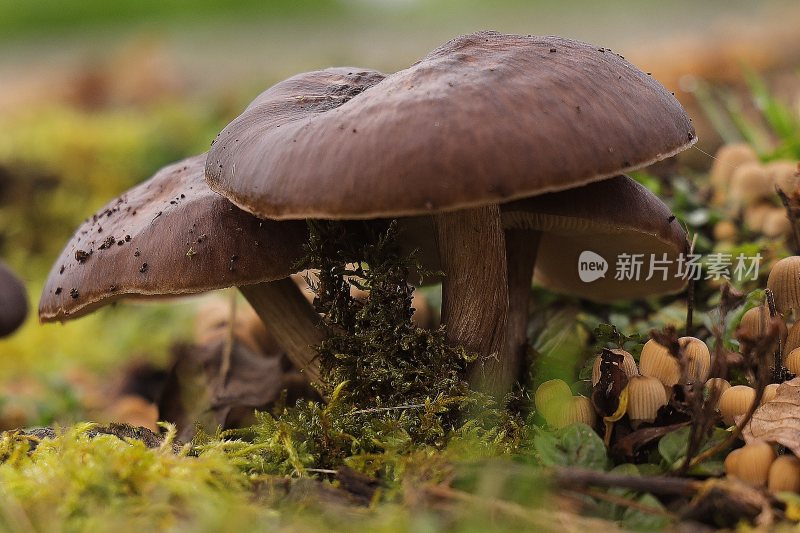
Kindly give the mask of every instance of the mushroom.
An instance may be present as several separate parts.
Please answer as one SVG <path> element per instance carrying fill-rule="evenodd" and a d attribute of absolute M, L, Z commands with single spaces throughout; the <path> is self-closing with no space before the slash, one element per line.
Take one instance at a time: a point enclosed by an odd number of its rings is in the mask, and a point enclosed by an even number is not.
<path fill-rule="evenodd" d="M 611 349 L 610 351 L 615 354 L 619 355 L 623 357 L 621 364 L 619 365 L 626 376 L 629 378 L 639 375 L 638 368 L 632 355 L 627 351 L 620 349 Z M 596 386 L 599 382 L 601 378 L 601 371 L 602 355 L 595 356 L 595 359 L 592 368 L 591 380 L 592 386 Z"/>
<path fill-rule="evenodd" d="M 483 388 L 501 394 L 509 389 L 515 372 L 515 348 L 504 343 L 510 296 L 514 313 L 526 313 L 519 301 L 509 293 L 508 272 L 529 286 L 540 232 L 522 229 L 504 233 L 500 204 L 605 180 L 676 154 L 696 142 L 693 126 L 675 98 L 662 85 L 607 49 L 556 37 L 530 37 L 481 32 L 453 39 L 407 69 L 388 76 L 359 69 L 334 69 L 295 76 L 267 90 L 219 134 L 209 153 L 205 174 L 211 188 L 258 217 L 277 219 L 363 219 L 432 215 L 444 279 L 442 313 L 449 341 L 481 356 L 472 380 L 483 381 Z M 511 317 L 512 328 L 519 329 L 519 320 Z"/>
<path fill-rule="evenodd" d="M 766 486 L 769 476 L 770 468 L 776 458 L 776 456 L 773 446 L 766 442 L 762 441 L 753 441 L 740 449 L 741 451 L 736 455 L 732 461 L 732 465 L 728 466 L 728 474 L 742 481 L 755 486 Z"/>
<path fill-rule="evenodd" d="M 0 262 L 0 338 L 7 336 L 14 332 L 24 321 L 27 315 L 28 309 L 27 295 L 24 286 L 19 278 L 2 262 Z"/>
<path fill-rule="evenodd" d="M 322 340 L 322 334 L 317 327 L 319 318 L 289 276 L 295 271 L 308 235 L 304 222 L 260 220 L 241 210 L 208 188 L 203 177 L 205 154 L 186 159 L 162 169 L 151 178 L 113 200 L 81 225 L 52 268 L 42 294 L 39 310 L 40 321 L 63 321 L 79 317 L 121 298 L 147 298 L 190 294 L 237 286 L 272 332 L 293 363 L 305 371 L 312 382 L 319 380 L 313 345 Z"/>
<path fill-rule="evenodd" d="M 771 465 L 769 470 L 768 477 L 767 486 L 770 491 L 774 493 L 785 491 L 796 492 L 800 492 L 800 460 L 795 456 L 786 454 L 777 457 Z"/>
<path fill-rule="evenodd" d="M 768 277 L 767 286 L 774 294 L 775 304 L 779 312 L 784 313 L 791 310 L 800 308 L 800 256 L 791 256 L 782 259 L 773 265 Z"/>
<path fill-rule="evenodd" d="M 749 144 L 740 143 L 726 145 L 720 148 L 717 152 L 710 173 L 710 182 L 714 191 L 714 203 L 718 205 L 725 203 L 728 191 L 733 174 L 738 167 L 744 164 L 759 161 L 758 155 Z"/>
<path fill-rule="evenodd" d="M 527 339 L 527 316 L 531 279 L 531 264 L 535 264 L 536 280 L 552 290 L 604 303 L 650 295 L 678 292 L 685 286 L 686 280 L 677 273 L 678 254 L 686 249 L 686 236 L 667 206 L 647 189 L 627 176 L 616 177 L 561 192 L 549 193 L 501 205 L 501 218 L 507 241 L 517 238 L 519 251 L 527 243 L 525 260 L 508 263 L 509 311 L 506 333 L 505 370 L 510 373 L 521 364 Z M 585 251 L 591 251 L 596 261 L 604 261 L 611 270 L 620 254 L 641 254 L 659 263 L 665 270 L 654 269 L 652 278 L 647 268 L 643 266 L 640 280 L 618 279 L 612 272 L 586 281 L 579 272 Z M 434 235 L 434 224 L 431 216 L 399 219 L 405 234 L 414 236 L 406 246 L 420 249 L 420 254 L 429 270 L 441 270 Z M 621 203 L 627 209 L 618 209 Z M 506 380 L 514 378 L 506 374 Z"/>
<path fill-rule="evenodd" d="M 587 397 L 581 395 L 577 395 L 553 406 L 553 410 L 552 419 L 547 420 L 548 424 L 558 429 L 563 428 L 576 423 L 582 423 L 590 426 L 594 425 L 597 417 L 591 402 Z"/>
<path fill-rule="evenodd" d="M 557 406 L 565 402 L 572 397 L 572 393 L 568 384 L 560 379 L 553 379 L 541 383 L 534 393 L 534 403 L 536 408 L 546 420 L 554 420 L 557 410 Z"/>
<path fill-rule="evenodd" d="M 656 419 L 658 411 L 661 407 L 667 404 L 668 400 L 666 391 L 663 385 L 657 378 L 639 375 L 630 378 L 628 384 L 628 403 L 626 411 L 632 423 L 637 425 L 643 422 L 651 423 Z"/>
<path fill-rule="evenodd" d="M 735 423 L 735 418 L 745 414 L 755 400 L 756 392 L 754 388 L 744 385 L 735 385 L 723 391 L 719 403 L 718 408 L 722 416 L 724 423 L 729 426 Z"/>

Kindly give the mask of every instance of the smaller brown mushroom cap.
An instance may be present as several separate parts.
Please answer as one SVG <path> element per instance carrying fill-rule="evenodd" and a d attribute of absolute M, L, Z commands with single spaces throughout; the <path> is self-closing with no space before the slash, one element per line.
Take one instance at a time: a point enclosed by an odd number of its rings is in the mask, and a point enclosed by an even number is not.
<path fill-rule="evenodd" d="M 260 220 L 242 211 L 207 187 L 203 175 L 205 155 L 198 155 L 166 167 L 149 179 L 108 204 L 82 224 L 68 243 L 51 270 L 40 301 L 39 316 L 42 321 L 64 320 L 81 316 L 122 297 L 153 297 L 196 293 L 227 287 L 253 284 L 283 278 L 294 272 L 295 263 L 300 259 L 307 232 L 304 222 L 281 222 Z"/>
<path fill-rule="evenodd" d="M 27 315 L 28 309 L 27 293 L 22 282 L 4 263 L 0 262 L 0 337 L 4 337 L 9 335 L 15 331 L 24 321 Z"/>
<path fill-rule="evenodd" d="M 790 256 L 779 261 L 773 266 L 768 276 L 767 287 L 773 292 L 777 309 L 782 313 L 792 309 L 800 308 L 800 256 Z"/>
<path fill-rule="evenodd" d="M 502 222 L 505 230 L 529 230 L 542 233 L 540 241 L 529 244 L 537 249 L 535 279 L 549 289 L 599 302 L 606 302 L 679 292 L 687 283 L 677 272 L 678 257 L 687 247 L 685 232 L 664 203 L 639 183 L 624 175 L 565 191 L 545 194 L 501 205 Z M 406 250 L 418 250 L 421 261 L 428 270 L 439 271 L 440 267 L 431 217 L 399 218 L 402 244 Z M 591 251 L 601 256 L 609 264 L 605 276 L 589 282 L 582 281 L 579 271 L 580 258 L 583 251 Z M 643 254 L 640 280 L 615 279 L 616 258 L 621 254 Z M 647 280 L 651 258 L 668 261 L 666 274 L 654 269 L 653 277 Z"/>
<path fill-rule="evenodd" d="M 536 280 L 550 289 L 600 302 L 606 302 L 681 291 L 687 283 L 677 272 L 679 254 L 685 251 L 687 244 L 685 233 L 669 208 L 646 188 L 626 176 L 617 177 L 566 191 L 528 198 L 501 206 L 504 229 L 523 228 L 542 232 L 536 260 Z M 583 254 L 588 251 L 598 255 L 608 264 L 604 276 L 585 281 L 581 277 L 580 266 Z M 627 270 L 630 276 L 624 275 L 620 262 L 626 261 L 626 255 L 631 257 L 631 265 L 640 262 L 638 277 L 634 269 Z M 655 267 L 650 276 L 650 265 Z"/>

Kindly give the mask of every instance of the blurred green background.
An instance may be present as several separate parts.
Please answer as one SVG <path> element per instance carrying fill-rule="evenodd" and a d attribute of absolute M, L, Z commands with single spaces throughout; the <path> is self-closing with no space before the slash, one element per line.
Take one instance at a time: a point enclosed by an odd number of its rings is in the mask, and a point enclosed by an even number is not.
<path fill-rule="evenodd" d="M 796 69 L 800 59 L 800 43 L 794 22 L 800 19 L 797 0 L 745 1 L 733 0 L 675 1 L 499 0 L 488 2 L 473 0 L 245 0 L 230 2 L 211 0 L 74 0 L 0 0 L 0 256 L 26 280 L 33 310 L 26 324 L 14 337 L 0 341 L 0 428 L 74 420 L 92 415 L 92 399 L 127 360 L 137 359 L 166 363 L 170 342 L 190 338 L 194 300 L 147 305 L 124 303 L 66 325 L 39 325 L 35 315 L 38 295 L 53 260 L 81 220 L 115 196 L 171 161 L 205 150 L 217 131 L 265 87 L 294 73 L 337 65 L 357 65 L 390 72 L 401 69 L 451 37 L 481 29 L 530 34 L 556 34 L 608 46 L 660 80 L 683 101 L 696 121 L 703 151 L 710 152 L 723 140 L 698 111 L 694 97 L 700 80 L 733 87 L 743 85 L 742 69 L 752 69 L 767 76 L 778 94 L 796 90 Z M 711 164 L 702 151 L 692 151 L 687 157 L 700 167 Z"/>

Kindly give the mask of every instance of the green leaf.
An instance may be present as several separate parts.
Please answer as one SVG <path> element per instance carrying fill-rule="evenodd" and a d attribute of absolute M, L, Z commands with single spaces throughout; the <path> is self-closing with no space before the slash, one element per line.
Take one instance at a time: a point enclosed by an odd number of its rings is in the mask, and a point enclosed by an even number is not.
<path fill-rule="evenodd" d="M 533 438 L 533 447 L 541 464 L 548 466 L 573 466 L 596 470 L 604 470 L 608 465 L 608 460 L 604 443 L 596 433 L 588 425 L 577 423 L 552 433 L 539 430 Z"/>
<path fill-rule="evenodd" d="M 648 513 L 630 507 L 625 510 L 622 516 L 622 524 L 625 529 L 644 531 L 654 531 L 662 529 L 668 525 L 669 521 L 669 517 Z M 635 500 L 639 503 L 648 507 L 664 510 L 664 506 L 652 495 L 648 493 L 642 495 Z"/>
<path fill-rule="evenodd" d="M 685 459 L 687 451 L 690 432 L 691 428 L 685 427 L 668 434 L 661 438 L 658 445 L 659 453 L 666 464 L 669 470 L 673 470 L 681 466 Z M 716 475 L 721 473 L 723 468 L 722 461 L 718 459 L 709 459 L 691 470 L 689 473 L 699 475 Z M 711 436 L 701 447 L 698 454 L 712 448 L 727 438 L 729 434 L 727 430 L 720 428 L 715 428 Z"/>
<path fill-rule="evenodd" d="M 690 428 L 685 427 L 666 435 L 660 439 L 658 446 L 659 453 L 668 466 L 672 467 L 678 466 L 685 456 L 687 450 Z"/>

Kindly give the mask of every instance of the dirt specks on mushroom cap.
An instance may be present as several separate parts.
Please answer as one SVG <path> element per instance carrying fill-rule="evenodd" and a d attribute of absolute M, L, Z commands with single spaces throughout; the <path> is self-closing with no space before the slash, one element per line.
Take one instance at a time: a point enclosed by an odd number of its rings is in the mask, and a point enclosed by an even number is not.
<path fill-rule="evenodd" d="M 306 234 L 305 224 L 301 222 L 281 222 L 260 220 L 244 212 L 208 188 L 203 177 L 205 157 L 205 153 L 166 167 L 144 182 L 112 201 L 86 220 L 76 232 L 54 264 L 42 294 L 39 311 L 41 321 L 63 320 L 80 316 L 116 299 L 128 296 L 152 297 L 194 293 L 236 285 L 244 285 L 281 278 L 290 274 L 295 263 L 301 256 Z"/>

